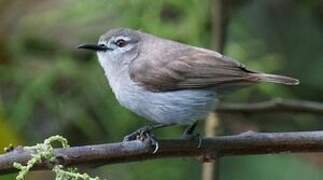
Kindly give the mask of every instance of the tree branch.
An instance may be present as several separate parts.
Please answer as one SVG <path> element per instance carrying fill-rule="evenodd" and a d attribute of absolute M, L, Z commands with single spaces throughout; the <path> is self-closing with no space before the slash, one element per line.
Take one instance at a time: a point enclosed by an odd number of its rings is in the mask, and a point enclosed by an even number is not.
<path fill-rule="evenodd" d="M 153 149 L 146 143 L 139 141 L 83 146 L 61 149 L 55 149 L 55 154 L 59 163 L 65 166 L 71 166 L 89 164 L 109 164 L 152 159 L 174 157 L 181 157 L 202 156 L 204 160 L 212 160 L 213 157 L 220 156 L 252 154 L 261 154 L 287 152 L 323 152 L 323 131 L 315 131 L 311 132 L 300 132 L 278 133 L 261 133 L 249 132 L 238 135 L 226 136 L 202 139 L 201 147 L 197 148 L 196 142 L 181 139 L 167 140 L 159 140 L 160 147 L 157 153 L 152 154 Z M 0 155 L 0 174 L 18 171 L 12 167 L 14 162 L 25 164 L 31 157 L 31 152 L 18 147 L 16 149 L 6 154 Z M 51 164 L 46 161 L 37 165 L 34 169 L 46 169 L 50 168 Z"/>
<path fill-rule="evenodd" d="M 297 100 L 279 99 L 275 99 L 273 100 L 261 102 L 244 104 L 244 103 L 239 104 L 229 103 L 225 103 L 221 104 L 217 107 L 216 112 L 223 113 L 260 113 L 281 112 L 306 113 L 321 114 L 323 115 L 323 103 L 321 103 L 310 101 Z"/>

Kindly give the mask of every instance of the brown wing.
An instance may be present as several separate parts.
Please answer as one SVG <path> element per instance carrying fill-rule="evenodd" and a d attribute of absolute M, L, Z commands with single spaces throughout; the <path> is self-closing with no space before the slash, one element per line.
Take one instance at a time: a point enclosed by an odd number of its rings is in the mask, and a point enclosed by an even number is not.
<path fill-rule="evenodd" d="M 138 83 L 147 89 L 153 91 L 166 91 L 184 89 L 190 89 L 214 87 L 219 88 L 224 85 L 228 84 L 252 82 L 258 81 L 255 77 L 248 75 L 254 72 L 248 70 L 241 64 L 236 61 L 209 50 L 191 47 L 177 48 L 170 52 L 166 50 L 162 56 L 154 56 L 155 60 L 137 58 L 132 64 L 130 71 L 130 75 L 133 81 Z"/>

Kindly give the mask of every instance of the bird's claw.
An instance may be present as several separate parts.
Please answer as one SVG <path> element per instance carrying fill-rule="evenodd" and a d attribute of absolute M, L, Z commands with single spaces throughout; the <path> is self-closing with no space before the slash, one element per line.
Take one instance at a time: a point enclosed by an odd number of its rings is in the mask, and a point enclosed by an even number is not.
<path fill-rule="evenodd" d="M 157 140 L 153 134 L 151 132 L 151 128 L 150 126 L 146 126 L 142 128 L 141 128 L 130 134 L 124 137 L 123 141 L 126 142 L 126 141 L 130 141 L 139 140 L 145 143 L 149 143 L 153 148 L 154 146 L 153 154 L 154 154 L 158 151 L 159 147 L 158 141 Z"/>
<path fill-rule="evenodd" d="M 150 126 L 145 126 L 141 128 L 140 128 L 128 135 L 124 137 L 123 141 L 129 141 L 138 140 L 142 139 L 143 136 L 144 138 L 145 134 L 150 134 L 151 129 Z"/>
<path fill-rule="evenodd" d="M 183 139 L 190 140 L 194 142 L 197 142 L 197 147 L 198 149 L 201 148 L 202 143 L 202 139 L 199 133 L 195 133 L 197 134 L 183 134 Z"/>

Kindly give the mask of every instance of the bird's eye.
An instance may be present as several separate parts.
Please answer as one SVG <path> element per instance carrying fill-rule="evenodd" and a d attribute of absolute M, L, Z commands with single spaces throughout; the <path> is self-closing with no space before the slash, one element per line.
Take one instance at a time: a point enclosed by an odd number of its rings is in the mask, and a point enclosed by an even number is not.
<path fill-rule="evenodd" d="M 116 41 L 115 44 L 119 47 L 123 47 L 127 45 L 127 41 L 124 40 L 124 39 L 120 39 Z"/>

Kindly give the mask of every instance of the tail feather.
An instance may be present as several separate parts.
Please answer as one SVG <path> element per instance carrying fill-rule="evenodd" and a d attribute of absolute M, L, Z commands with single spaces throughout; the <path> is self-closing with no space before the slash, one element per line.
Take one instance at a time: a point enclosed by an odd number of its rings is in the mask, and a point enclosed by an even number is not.
<path fill-rule="evenodd" d="M 276 83 L 288 85 L 297 85 L 301 82 L 297 79 L 285 76 L 279 75 L 270 74 L 262 73 L 251 73 L 251 79 L 255 81 L 265 82 Z"/>

